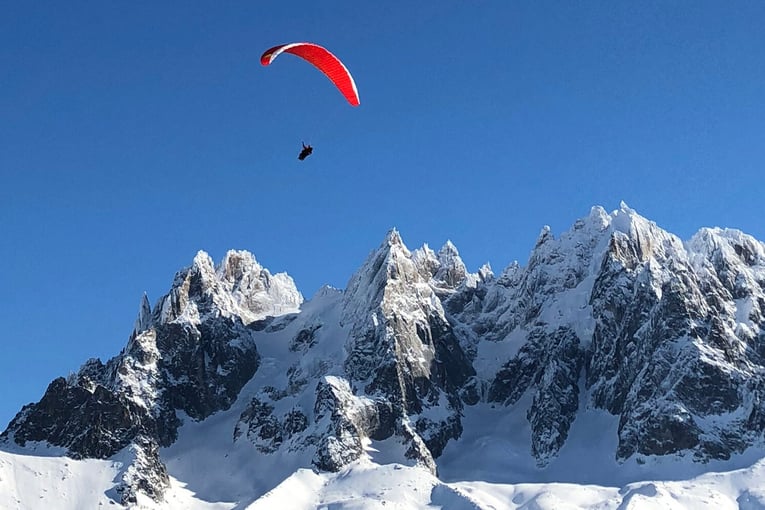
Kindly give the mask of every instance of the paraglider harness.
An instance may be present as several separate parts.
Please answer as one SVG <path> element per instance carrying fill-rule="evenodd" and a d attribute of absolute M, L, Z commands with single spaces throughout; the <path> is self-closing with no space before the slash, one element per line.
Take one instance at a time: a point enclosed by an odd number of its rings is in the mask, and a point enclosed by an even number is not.
<path fill-rule="evenodd" d="M 303 147 L 298 157 L 298 159 L 302 161 L 303 160 L 307 157 L 312 154 L 313 149 L 311 145 L 307 145 L 306 146 L 304 142 L 302 142 L 302 147 Z"/>

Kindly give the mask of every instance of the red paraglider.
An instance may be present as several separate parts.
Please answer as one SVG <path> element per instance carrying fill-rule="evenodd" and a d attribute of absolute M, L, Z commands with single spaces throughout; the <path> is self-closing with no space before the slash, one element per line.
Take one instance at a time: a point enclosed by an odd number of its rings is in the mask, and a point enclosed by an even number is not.
<path fill-rule="evenodd" d="M 299 42 L 276 46 L 266 51 L 261 57 L 261 65 L 268 66 L 282 53 L 290 53 L 302 58 L 312 64 L 326 75 L 338 89 L 352 106 L 358 106 L 360 102 L 357 88 L 353 78 L 348 70 L 340 60 L 325 48 L 316 44 L 305 42 Z"/>

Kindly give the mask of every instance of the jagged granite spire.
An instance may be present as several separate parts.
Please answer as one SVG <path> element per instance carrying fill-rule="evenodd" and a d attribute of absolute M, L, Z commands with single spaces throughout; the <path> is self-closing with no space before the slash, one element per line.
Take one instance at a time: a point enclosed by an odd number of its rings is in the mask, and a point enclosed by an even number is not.
<path fill-rule="evenodd" d="M 132 336 L 136 336 L 147 329 L 151 326 L 151 306 L 147 295 L 145 292 L 142 297 L 137 318 L 134 325 Z"/>
<path fill-rule="evenodd" d="M 466 278 L 468 274 L 467 268 L 460 257 L 457 249 L 451 241 L 447 241 L 438 253 L 439 269 L 433 277 L 433 281 L 438 282 L 438 287 L 455 290 Z"/>
<path fill-rule="evenodd" d="M 387 431 L 406 438 L 410 448 L 408 455 L 435 471 L 433 457 L 439 455 L 447 440 L 459 436 L 461 429 L 459 414 L 461 407 L 458 391 L 474 372 L 453 333 L 428 276 L 432 269 L 436 275 L 442 268 L 441 262 L 427 270 L 422 267 L 435 261 L 426 247 L 412 254 L 404 244 L 398 233 L 394 229 L 351 279 L 344 300 L 343 322 L 351 329 L 346 348 L 348 354 L 343 367 L 357 394 L 384 398 L 397 420 L 394 430 Z M 456 248 L 443 257 L 456 266 Z"/>

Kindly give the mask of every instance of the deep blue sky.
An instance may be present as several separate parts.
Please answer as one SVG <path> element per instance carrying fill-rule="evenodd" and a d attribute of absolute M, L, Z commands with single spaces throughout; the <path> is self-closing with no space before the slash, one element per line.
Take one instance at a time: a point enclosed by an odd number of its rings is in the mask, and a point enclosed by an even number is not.
<path fill-rule="evenodd" d="M 426 242 L 436 249 L 451 238 L 472 271 L 488 260 L 497 272 L 517 258 L 523 265 L 543 224 L 560 233 L 597 203 L 612 211 L 622 201 L 686 240 L 701 226 L 732 226 L 765 240 L 762 167 L 765 156 L 765 2 L 586 2 L 438 1 L 322 2 L 119 2 L 0 2 L 0 346 L 0 429 L 27 402 L 38 400 L 51 379 L 77 369 L 89 357 L 111 358 L 126 343 L 144 290 L 153 303 L 168 289 L 174 275 L 202 248 L 219 261 L 227 249 L 248 249 L 272 272 L 288 271 L 307 299 L 325 282 L 340 288 L 394 225 L 412 249 Z M 269 69 L 259 66 L 260 52 L 275 44 L 303 40 L 322 43 L 343 59 L 356 78 L 362 106 L 352 109 L 320 73 L 292 55 L 282 55 Z M 301 164 L 296 158 L 302 139 L 315 145 L 315 154 Z"/>

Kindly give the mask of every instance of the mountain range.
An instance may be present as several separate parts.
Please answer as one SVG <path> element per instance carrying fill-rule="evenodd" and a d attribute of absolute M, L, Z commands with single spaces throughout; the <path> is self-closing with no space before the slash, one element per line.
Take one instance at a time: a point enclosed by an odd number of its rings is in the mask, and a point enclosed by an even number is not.
<path fill-rule="evenodd" d="M 394 228 L 369 255 L 342 290 L 326 287 L 306 301 L 288 274 L 272 274 L 247 251 L 231 251 L 217 264 L 203 251 L 175 276 L 168 292 L 152 305 L 145 295 L 124 349 L 110 360 L 88 359 L 76 373 L 52 381 L 40 401 L 23 407 L 0 436 L 0 508 L 93 508 L 102 505 L 154 508 L 640 508 L 765 508 L 765 369 L 765 244 L 735 229 L 703 228 L 685 242 L 623 204 L 614 212 L 596 206 L 559 237 L 543 227 L 525 267 L 515 262 L 496 274 L 486 265 L 470 273 L 451 241 L 436 252 L 426 245 L 411 251 Z"/>

